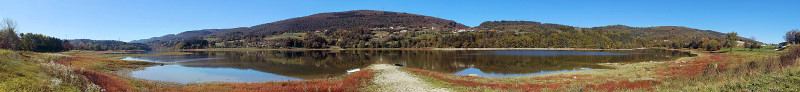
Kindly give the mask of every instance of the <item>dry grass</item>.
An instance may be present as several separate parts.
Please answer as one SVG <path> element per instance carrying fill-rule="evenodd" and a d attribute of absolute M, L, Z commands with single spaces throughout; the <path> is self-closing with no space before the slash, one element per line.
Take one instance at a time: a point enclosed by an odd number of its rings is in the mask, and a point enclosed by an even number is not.
<path fill-rule="evenodd" d="M 422 75 L 434 78 L 457 86 L 476 87 L 486 87 L 501 90 L 539 90 L 543 88 L 549 88 L 554 89 L 562 87 L 562 85 L 560 84 L 550 84 L 528 83 L 500 83 L 488 82 L 474 81 L 474 79 L 483 79 L 484 77 L 462 76 L 445 74 L 441 74 L 441 73 L 424 70 L 408 68 L 404 68 L 405 70 L 410 71 L 419 75 Z M 458 78 L 449 78 L 451 77 L 460 77 Z"/>
<path fill-rule="evenodd" d="M 64 56 L 55 54 L 43 53 L 39 53 L 19 51 L 0 50 L 0 91 L 8 91 L 12 92 L 19 91 L 99 91 L 97 86 L 88 81 L 87 79 L 79 74 L 75 73 L 73 68 L 69 67 L 53 62 L 53 59 L 62 58 Z"/>
<path fill-rule="evenodd" d="M 766 50 L 756 51 L 736 51 L 725 53 L 717 53 L 698 51 L 691 51 L 701 55 L 690 59 L 680 59 L 676 61 L 655 63 L 612 64 L 612 66 L 616 66 L 620 69 L 608 70 L 599 70 L 594 73 L 584 72 L 534 76 L 532 77 L 516 77 L 504 78 L 464 76 L 445 74 L 423 70 L 415 69 L 405 69 L 419 75 L 430 78 L 429 82 L 445 87 L 470 91 L 481 90 L 487 90 L 481 88 L 487 88 L 491 90 L 540 91 L 649 91 L 657 90 L 666 91 L 732 91 L 752 91 L 758 87 L 766 88 L 770 91 L 784 91 L 796 87 L 785 83 L 800 83 L 800 77 L 791 77 L 799 75 L 791 71 L 784 71 L 788 69 L 794 69 L 798 70 L 796 64 L 800 55 L 800 48 L 787 50 L 785 54 L 775 54 L 775 53 L 785 53 Z M 761 86 L 746 86 L 750 84 L 776 85 L 782 87 L 780 88 Z M 754 80 L 769 80 L 773 82 L 753 81 Z M 756 76 L 768 76 L 774 77 L 753 77 Z M 780 57 L 772 56 L 774 55 L 781 55 Z M 779 72 L 779 76 L 774 74 Z"/>
<path fill-rule="evenodd" d="M 712 55 L 707 58 L 701 58 L 694 61 L 698 63 L 680 64 L 673 64 L 661 71 L 689 71 L 689 73 L 658 73 L 667 76 L 679 76 L 668 80 L 669 84 L 660 85 L 659 88 L 664 88 L 664 90 L 679 91 L 784 91 L 797 90 L 800 86 L 795 83 L 800 83 L 800 77 L 794 74 L 799 67 L 796 64 L 800 55 L 800 48 L 791 48 L 782 52 L 774 51 L 733 51 L 725 53 L 711 53 Z M 675 65 L 682 65 L 689 69 L 679 68 L 675 68 Z"/>

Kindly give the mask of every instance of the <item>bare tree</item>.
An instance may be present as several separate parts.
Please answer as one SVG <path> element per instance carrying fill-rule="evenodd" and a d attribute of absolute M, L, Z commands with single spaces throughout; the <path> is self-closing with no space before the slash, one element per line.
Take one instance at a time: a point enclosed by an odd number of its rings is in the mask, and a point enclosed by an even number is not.
<path fill-rule="evenodd" d="M 787 34 L 784 37 L 787 43 L 788 42 L 793 44 L 797 44 L 800 43 L 800 30 L 796 29 L 794 29 L 785 33 Z"/>
<path fill-rule="evenodd" d="M 761 48 L 761 46 L 759 42 L 755 41 L 756 39 L 756 37 L 754 36 L 750 36 L 752 37 L 748 38 L 754 41 L 750 42 L 751 43 L 746 46 L 746 47 L 750 48 L 750 51 L 753 51 L 753 49 L 757 49 Z"/>
<path fill-rule="evenodd" d="M 16 23 L 12 20 L 7 18 L 0 24 L 0 48 L 12 50 L 16 50 L 17 48 L 17 44 L 19 44 L 20 40 L 15 31 L 16 27 Z"/>

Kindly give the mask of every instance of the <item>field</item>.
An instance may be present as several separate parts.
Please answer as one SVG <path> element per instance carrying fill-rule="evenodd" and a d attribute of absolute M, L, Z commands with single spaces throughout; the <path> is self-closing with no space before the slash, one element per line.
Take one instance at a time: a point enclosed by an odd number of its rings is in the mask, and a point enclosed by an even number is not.
<path fill-rule="evenodd" d="M 300 39 L 301 38 L 300 36 L 305 34 L 307 33 L 286 33 L 284 34 L 283 34 L 267 38 L 265 39 L 268 40 L 276 39 L 285 38 L 296 38 Z"/>

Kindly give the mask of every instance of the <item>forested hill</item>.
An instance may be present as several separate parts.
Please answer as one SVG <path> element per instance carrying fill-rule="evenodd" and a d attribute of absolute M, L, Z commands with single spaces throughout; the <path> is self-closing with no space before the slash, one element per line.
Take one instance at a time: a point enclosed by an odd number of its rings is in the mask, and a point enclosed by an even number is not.
<path fill-rule="evenodd" d="M 263 36 L 285 33 L 300 33 L 324 31 L 351 30 L 365 30 L 379 28 L 396 28 L 400 27 L 405 28 L 421 28 L 423 27 L 432 29 L 447 30 L 469 28 L 469 27 L 451 20 L 447 20 L 429 16 L 397 12 L 366 10 L 355 10 L 353 11 L 336 12 L 326 13 L 322 13 L 301 17 L 288 19 L 259 25 L 251 27 L 246 27 L 227 29 L 209 29 L 183 32 L 176 35 L 167 35 L 160 37 L 156 37 L 148 39 L 136 40 L 131 42 L 146 43 L 156 41 L 160 41 L 181 40 L 204 37 L 236 37 L 240 38 L 244 37 Z"/>
<path fill-rule="evenodd" d="M 268 48 L 415 48 L 558 48 L 630 48 L 653 47 L 688 48 L 700 48 L 708 50 L 718 50 L 719 48 L 740 45 L 737 41 L 752 43 L 756 42 L 739 36 L 707 30 L 700 30 L 691 28 L 671 26 L 649 27 L 631 27 L 620 25 L 586 28 L 557 24 L 543 23 L 528 21 L 489 21 L 482 23 L 477 27 L 471 28 L 453 21 L 427 16 L 396 12 L 363 10 L 341 12 L 323 13 L 302 17 L 289 19 L 255 26 L 227 29 L 208 29 L 184 32 L 176 35 L 170 35 L 135 41 L 139 43 L 145 43 L 157 49 L 198 49 L 210 47 L 215 48 L 240 48 L 245 47 Z"/>
<path fill-rule="evenodd" d="M 673 41 L 686 41 L 686 43 L 692 41 L 696 41 L 700 40 L 704 38 L 713 39 L 721 39 L 727 34 L 709 30 L 701 30 L 697 29 L 678 26 L 668 26 L 646 27 L 631 27 L 623 25 L 614 25 L 598 27 L 587 28 L 583 28 L 557 24 L 544 23 L 529 21 L 488 21 L 481 24 L 475 28 L 483 30 L 498 31 L 510 31 L 533 32 L 554 32 L 577 31 L 583 32 L 584 31 L 608 31 L 612 32 L 631 36 L 631 37 L 647 41 L 662 41 L 666 40 Z M 753 42 L 755 41 L 747 38 L 741 37 L 738 39 L 745 42 Z"/>
<path fill-rule="evenodd" d="M 700 40 L 704 38 L 715 39 L 722 39 L 727 34 L 719 32 L 710 30 L 702 30 L 691 28 L 684 27 L 680 26 L 668 26 L 646 27 L 631 27 L 623 25 L 609 25 L 611 26 L 595 27 L 589 29 L 596 30 L 605 30 L 619 32 L 625 34 L 631 35 L 646 40 L 664 40 L 683 41 L 687 41 Z M 747 38 L 741 37 L 738 39 L 745 42 L 753 42 L 755 41 Z"/>

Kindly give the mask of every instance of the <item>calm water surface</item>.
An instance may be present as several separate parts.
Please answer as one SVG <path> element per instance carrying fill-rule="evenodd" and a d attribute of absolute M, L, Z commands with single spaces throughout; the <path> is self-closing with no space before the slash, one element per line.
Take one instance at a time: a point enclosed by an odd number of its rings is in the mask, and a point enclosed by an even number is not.
<path fill-rule="evenodd" d="M 608 51 L 546 51 L 524 50 L 487 51 L 469 50 L 456 50 L 452 51 L 432 50 L 337 50 L 329 51 L 325 50 L 309 51 L 253 51 L 249 52 L 237 51 L 197 51 L 190 55 L 172 56 L 151 56 L 127 57 L 122 60 L 134 60 L 164 63 L 174 63 L 170 65 L 146 67 L 142 70 L 132 72 L 132 76 L 138 78 L 185 83 L 218 81 L 223 82 L 254 82 L 298 80 L 303 80 L 332 77 L 343 74 L 350 69 L 363 68 L 372 64 L 403 64 L 407 67 L 461 75 L 478 74 L 479 76 L 500 77 L 526 76 L 595 69 L 605 69 L 610 68 L 598 65 L 598 63 L 638 62 L 651 61 L 665 61 L 692 55 L 688 53 L 664 50 L 648 49 L 650 50 Z"/>

